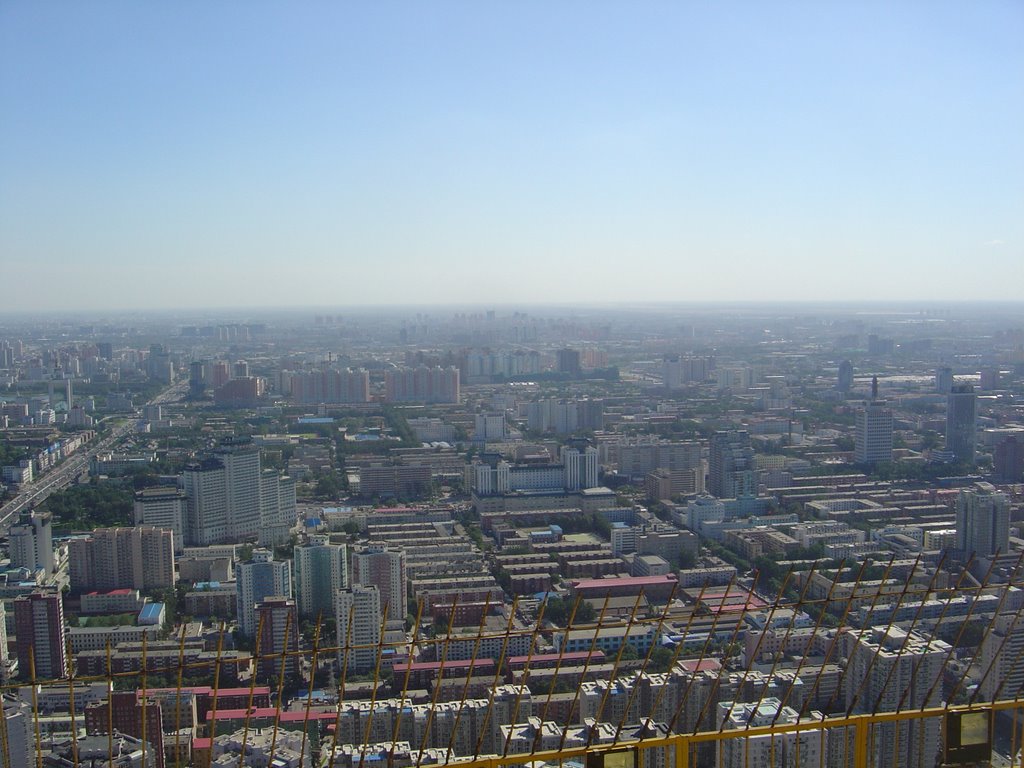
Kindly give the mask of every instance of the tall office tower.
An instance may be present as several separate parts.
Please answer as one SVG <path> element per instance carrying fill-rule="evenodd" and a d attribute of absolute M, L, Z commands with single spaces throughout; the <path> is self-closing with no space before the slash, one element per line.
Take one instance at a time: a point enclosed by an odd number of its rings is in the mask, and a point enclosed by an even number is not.
<path fill-rule="evenodd" d="M 206 366 L 203 361 L 195 360 L 190 363 L 189 370 L 189 392 L 190 396 L 196 398 L 202 396 L 206 388 L 207 373 L 206 372 Z"/>
<path fill-rule="evenodd" d="M 294 479 L 281 475 L 275 470 L 264 470 L 260 477 L 260 511 L 261 519 L 258 542 L 262 546 L 276 546 L 284 544 L 289 540 L 291 529 L 297 520 L 295 485 Z"/>
<path fill-rule="evenodd" d="M 48 574 L 54 573 L 55 565 L 52 538 L 52 517 L 50 513 L 32 510 L 22 513 L 17 524 L 11 527 L 9 534 L 9 547 L 11 566 L 17 568 L 25 568 L 31 571 L 42 569 Z"/>
<path fill-rule="evenodd" d="M 754 451 L 751 446 L 748 431 L 718 431 L 711 437 L 709 453 L 709 478 L 708 489 L 711 494 L 719 498 L 737 498 L 743 496 L 754 496 L 757 492 Z"/>
<path fill-rule="evenodd" d="M 231 378 L 248 378 L 250 375 L 248 361 L 240 360 L 241 361 L 236 361 L 232 367 L 232 373 Z"/>
<path fill-rule="evenodd" d="M 339 665 L 350 672 L 361 673 L 375 668 L 377 650 L 381 641 L 382 621 L 382 610 L 380 594 L 376 586 L 357 586 L 336 593 L 335 608 Z"/>
<path fill-rule="evenodd" d="M 855 714 L 913 709 L 939 705 L 942 700 L 941 676 L 950 648 L 945 642 L 893 626 L 882 626 L 851 631 L 845 640 L 849 645 L 846 685 L 846 706 Z M 874 724 L 868 764 L 898 768 L 933 768 L 936 764 L 940 746 L 940 718 L 926 719 Z"/>
<path fill-rule="evenodd" d="M 964 559 L 973 555 L 978 558 L 987 558 L 999 553 L 1006 554 L 1009 549 L 1009 532 L 1010 510 L 1009 500 L 1005 494 L 997 491 L 989 482 L 977 482 L 971 488 L 959 490 L 956 506 L 956 548 Z"/>
<path fill-rule="evenodd" d="M 980 683 L 980 696 L 983 701 L 1014 699 L 1024 694 L 1024 664 L 1019 663 L 1024 654 L 1024 621 L 1019 620 L 1017 612 L 1009 612 L 995 616 L 990 632 L 986 633 L 978 653 L 981 662 L 980 669 L 983 677 Z"/>
<path fill-rule="evenodd" d="M 976 420 L 976 397 L 972 385 L 955 385 L 947 397 L 946 430 L 946 450 L 953 453 L 957 462 L 974 464 L 975 458 Z"/>
<path fill-rule="evenodd" d="M 260 601 L 255 607 L 255 621 L 259 637 L 258 672 L 264 680 L 283 677 L 287 680 L 296 678 L 299 673 L 298 642 L 300 631 L 295 601 L 282 597 L 269 597 Z M 324 638 L 320 641 L 325 644 L 330 641 Z"/>
<path fill-rule="evenodd" d="M 404 550 L 388 548 L 384 546 L 371 545 L 354 552 L 352 560 L 352 584 L 367 586 L 372 585 L 378 587 L 381 612 L 385 610 L 389 620 L 404 618 L 407 607 L 407 593 L 406 560 Z"/>
<path fill-rule="evenodd" d="M 33 662 L 35 679 L 51 679 L 62 678 L 67 675 L 67 663 L 62 595 L 58 593 L 45 593 L 37 592 L 16 598 L 14 602 L 16 641 L 20 677 L 24 680 L 33 680 Z"/>
<path fill-rule="evenodd" d="M 31 705 L 13 696 L 9 698 L 5 696 L 0 699 L 4 722 L 3 727 L 5 735 L 0 753 L 0 768 L 22 768 L 36 764 L 35 741 L 33 734 L 33 726 L 34 720 Z"/>
<path fill-rule="evenodd" d="M 69 568 L 71 588 L 76 593 L 122 589 L 152 590 L 173 587 L 175 579 L 175 564 L 173 534 L 171 530 L 141 526 L 133 528 L 117 528 L 95 529 L 88 537 L 71 539 L 69 543 Z"/>
<path fill-rule="evenodd" d="M 174 486 L 155 486 L 136 492 L 134 500 L 133 517 L 134 525 L 139 526 L 145 525 L 173 531 L 174 550 L 179 553 L 184 549 L 185 521 L 187 517 L 187 498 L 185 492 Z"/>
<path fill-rule="evenodd" d="M 935 373 L 935 391 L 942 394 L 947 394 L 951 392 L 953 387 L 954 381 L 953 370 L 949 367 L 939 367 Z"/>
<path fill-rule="evenodd" d="M 856 413 L 854 458 L 857 463 L 870 464 L 892 461 L 893 452 L 893 415 L 885 400 L 875 399 L 865 403 Z"/>
<path fill-rule="evenodd" d="M 574 491 L 598 487 L 598 450 L 593 446 L 588 445 L 583 441 L 576 441 L 571 445 L 561 447 L 561 460 L 564 470 L 564 488 L 569 491 Z"/>
<path fill-rule="evenodd" d="M 850 392 L 852 388 L 854 379 L 854 368 L 851 361 L 845 360 L 839 364 L 837 383 L 836 389 L 841 392 L 846 393 Z"/>
<path fill-rule="evenodd" d="M 997 481 L 1008 483 L 1018 483 L 1024 480 L 1024 440 L 1014 436 L 1010 436 L 1002 440 L 994 447 L 993 472 Z"/>
<path fill-rule="evenodd" d="M 580 354 L 578 350 L 567 348 L 556 351 L 556 372 L 578 375 L 581 369 Z"/>
<path fill-rule="evenodd" d="M 261 467 L 259 450 L 250 437 L 224 438 L 213 454 L 224 464 L 227 493 L 227 533 L 230 539 L 236 541 L 257 536 L 259 532 L 260 519 L 260 483 Z"/>
<path fill-rule="evenodd" d="M 196 546 L 204 546 L 229 541 L 227 516 L 228 492 L 226 481 L 226 471 L 223 462 L 216 458 L 207 458 L 200 461 L 190 462 L 185 465 L 183 473 L 183 484 L 187 502 L 186 511 L 185 530 L 186 544 Z"/>
<path fill-rule="evenodd" d="M 751 766 L 769 766 L 773 768 L 807 768 L 820 765 L 827 750 L 827 732 L 824 740 L 818 732 L 805 731 L 776 734 L 771 734 L 719 740 L 716 765 L 720 768 L 747 768 Z M 718 704 L 719 721 L 723 730 L 745 729 L 771 725 L 790 725 L 800 721 L 800 712 L 784 704 L 776 697 L 767 697 L 757 702 L 738 703 L 725 701 Z M 812 718 L 822 719 L 820 713 L 811 713 Z"/>
<path fill-rule="evenodd" d="M 271 551 L 264 549 L 255 549 L 249 562 L 238 564 L 236 571 L 236 585 L 237 613 L 240 631 L 243 636 L 253 638 L 257 629 L 256 618 L 256 605 L 268 597 L 292 598 L 291 577 L 289 563 L 285 561 L 275 561 Z"/>
<path fill-rule="evenodd" d="M 349 586 L 346 545 L 331 545 L 328 536 L 315 535 L 309 537 L 308 542 L 294 548 L 294 584 L 300 618 L 314 620 L 331 617 L 334 608 L 334 597 L 336 592 Z"/>

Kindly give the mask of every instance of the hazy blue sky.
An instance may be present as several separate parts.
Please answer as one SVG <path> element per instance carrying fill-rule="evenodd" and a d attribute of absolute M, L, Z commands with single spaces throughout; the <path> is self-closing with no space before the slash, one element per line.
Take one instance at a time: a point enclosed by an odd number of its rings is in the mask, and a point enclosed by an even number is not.
<path fill-rule="evenodd" d="M 1002 2 L 421 2 L 0 2 L 0 309 L 259 305 L 733 299 L 1024 299 L 1024 2 Z"/>

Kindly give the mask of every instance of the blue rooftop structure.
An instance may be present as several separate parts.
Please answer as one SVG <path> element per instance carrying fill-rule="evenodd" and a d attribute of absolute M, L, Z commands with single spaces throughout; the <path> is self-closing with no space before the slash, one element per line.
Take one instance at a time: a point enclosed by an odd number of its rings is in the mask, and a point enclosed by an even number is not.
<path fill-rule="evenodd" d="M 165 609 L 164 603 L 146 603 L 140 612 L 138 618 L 139 624 L 152 624 L 157 623 Z"/>

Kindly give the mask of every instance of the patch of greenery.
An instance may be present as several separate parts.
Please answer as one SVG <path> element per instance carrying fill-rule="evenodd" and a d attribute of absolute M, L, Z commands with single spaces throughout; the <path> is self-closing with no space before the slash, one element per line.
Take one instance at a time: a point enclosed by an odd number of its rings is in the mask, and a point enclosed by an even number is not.
<path fill-rule="evenodd" d="M 12 444 L 8 441 L 0 441 L 0 466 L 16 465 L 22 459 L 27 458 L 28 452 L 26 448 Z"/>
<path fill-rule="evenodd" d="M 132 492 L 118 485 L 96 482 L 95 480 L 86 485 L 76 485 L 55 493 L 48 497 L 43 506 L 53 514 L 54 528 L 61 531 L 82 530 L 91 530 L 96 528 L 132 525 L 134 496 Z"/>

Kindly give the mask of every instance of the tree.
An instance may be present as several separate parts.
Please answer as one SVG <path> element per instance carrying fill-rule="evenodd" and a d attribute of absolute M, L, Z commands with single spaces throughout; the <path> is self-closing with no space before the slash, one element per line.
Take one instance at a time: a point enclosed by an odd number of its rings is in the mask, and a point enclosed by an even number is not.
<path fill-rule="evenodd" d="M 635 646 L 628 642 L 626 642 L 622 648 L 619 657 L 620 661 L 635 660 L 641 658 Z"/>
<path fill-rule="evenodd" d="M 675 655 L 672 649 L 664 646 L 657 646 L 652 651 L 648 665 L 648 670 L 652 672 L 665 672 L 669 670 L 672 661 Z"/>

